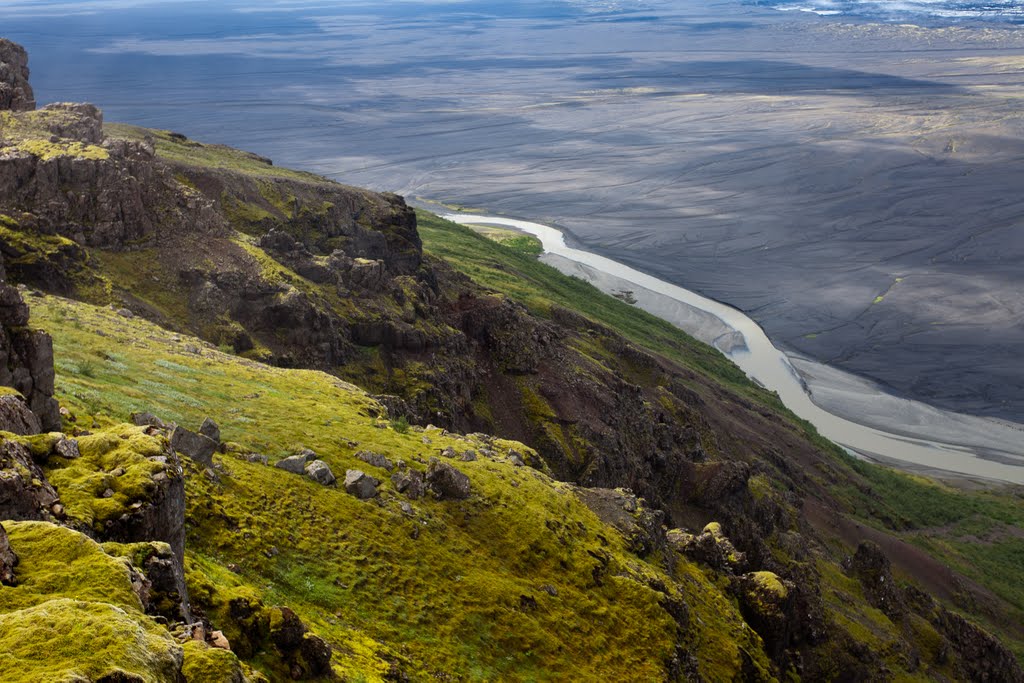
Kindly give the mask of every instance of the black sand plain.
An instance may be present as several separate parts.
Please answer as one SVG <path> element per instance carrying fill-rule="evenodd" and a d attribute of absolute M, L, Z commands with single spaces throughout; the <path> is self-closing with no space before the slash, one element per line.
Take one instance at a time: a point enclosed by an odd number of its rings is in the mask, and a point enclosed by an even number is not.
<path fill-rule="evenodd" d="M 905 24 L 777 11 L 732 2 L 564 3 L 302 3 L 249 7 L 244 3 L 195 3 L 112 9 L 111 3 L 83 3 L 92 14 L 45 16 L 45 6 L 15 2 L 2 33 L 29 48 L 39 101 L 93 98 L 111 119 L 179 131 L 196 138 L 233 144 L 346 182 L 561 226 L 585 247 L 744 310 L 761 323 L 776 344 L 880 382 L 895 392 L 954 410 L 1024 421 L 1024 29 L 1009 24 Z"/>

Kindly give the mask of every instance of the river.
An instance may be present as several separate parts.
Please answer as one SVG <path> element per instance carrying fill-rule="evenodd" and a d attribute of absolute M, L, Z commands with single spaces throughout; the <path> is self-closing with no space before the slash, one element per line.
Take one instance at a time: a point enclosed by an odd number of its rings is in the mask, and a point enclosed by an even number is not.
<path fill-rule="evenodd" d="M 857 455 L 910 470 L 940 475 L 955 474 L 977 479 L 1024 484 L 1024 425 L 956 413 L 892 395 L 871 383 L 820 363 L 778 350 L 758 324 L 741 311 L 602 256 L 569 246 L 562 231 L 554 227 L 520 219 L 465 213 L 447 213 L 442 217 L 459 224 L 501 226 L 537 236 L 545 249 L 541 259 L 566 274 L 588 280 L 604 292 L 614 294 L 630 293 L 635 305 L 674 324 L 699 339 L 716 346 L 756 382 L 777 394 L 792 412 L 813 424 L 822 435 Z"/>

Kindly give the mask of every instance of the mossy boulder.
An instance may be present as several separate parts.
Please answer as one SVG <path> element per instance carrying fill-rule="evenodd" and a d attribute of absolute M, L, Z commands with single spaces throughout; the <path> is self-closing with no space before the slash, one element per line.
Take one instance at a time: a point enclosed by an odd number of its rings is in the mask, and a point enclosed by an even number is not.
<path fill-rule="evenodd" d="M 140 599 L 133 585 L 133 569 L 126 559 L 109 556 L 99 544 L 79 532 L 44 522 L 7 522 L 9 537 L 20 558 L 17 586 L 0 589 L 0 680 L 27 683 L 74 679 L 98 680 L 105 676 L 122 675 L 127 680 L 177 682 L 182 662 L 182 651 L 169 632 L 143 613 Z"/>

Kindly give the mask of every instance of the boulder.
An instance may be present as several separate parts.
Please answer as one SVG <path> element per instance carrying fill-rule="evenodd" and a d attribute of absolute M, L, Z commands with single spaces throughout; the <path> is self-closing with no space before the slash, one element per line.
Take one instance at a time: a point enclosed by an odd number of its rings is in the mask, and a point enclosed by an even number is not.
<path fill-rule="evenodd" d="M 10 547 L 9 541 L 5 529 L 0 524 L 0 584 L 11 586 L 15 585 L 16 581 L 14 573 L 14 568 L 18 563 L 18 557 Z"/>
<path fill-rule="evenodd" d="M 462 453 L 459 459 L 464 462 L 471 462 L 477 460 L 477 455 L 475 451 L 470 449 Z"/>
<path fill-rule="evenodd" d="M 395 469 L 395 466 L 390 459 L 383 455 L 369 451 L 360 451 L 355 454 L 355 457 L 373 466 L 385 469 L 390 472 Z"/>
<path fill-rule="evenodd" d="M 471 489 L 469 477 L 451 465 L 440 461 L 436 458 L 431 458 L 429 462 L 426 477 L 427 490 L 438 500 L 459 500 L 468 498 L 471 493 Z"/>
<path fill-rule="evenodd" d="M 41 425 L 39 418 L 30 409 L 24 398 L 17 394 L 7 394 L 0 397 L 0 430 L 9 432 L 19 435 L 30 435 L 40 433 Z"/>
<path fill-rule="evenodd" d="M 347 470 L 344 484 L 346 492 L 360 499 L 369 499 L 378 495 L 377 488 L 379 481 L 359 470 Z"/>
<path fill-rule="evenodd" d="M 160 429 L 168 429 L 171 427 L 162 420 L 151 413 L 147 412 L 134 412 L 130 415 L 133 424 L 137 426 L 151 426 Z"/>
<path fill-rule="evenodd" d="M 77 440 L 61 437 L 54 445 L 53 450 L 53 454 L 68 459 L 76 459 L 81 457 Z"/>
<path fill-rule="evenodd" d="M 186 456 L 206 467 L 212 467 L 213 463 L 212 457 L 217 448 L 218 444 L 207 436 L 190 431 L 180 426 L 176 426 L 170 438 L 171 447 L 178 453 Z"/>
<path fill-rule="evenodd" d="M 29 82 L 28 55 L 22 46 L 5 39 L 0 39 L 0 110 L 23 111 L 30 111 L 35 109 L 35 101 L 34 94 Z"/>
<path fill-rule="evenodd" d="M 413 500 L 421 499 L 426 491 L 425 483 L 423 473 L 417 470 L 410 470 L 403 473 L 397 473 L 392 476 L 392 482 L 398 492 Z"/>
<path fill-rule="evenodd" d="M 307 461 L 306 456 L 301 454 L 286 457 L 276 462 L 274 466 L 289 472 L 296 474 L 304 474 L 306 469 Z"/>
<path fill-rule="evenodd" d="M 221 442 L 221 434 L 219 426 L 211 418 L 207 417 L 203 422 L 199 430 L 199 434 L 205 436 L 214 442 L 218 444 Z"/>
<path fill-rule="evenodd" d="M 322 485 L 329 486 L 335 483 L 336 478 L 327 463 L 321 460 L 315 460 L 305 465 L 305 472 L 307 476 Z"/>

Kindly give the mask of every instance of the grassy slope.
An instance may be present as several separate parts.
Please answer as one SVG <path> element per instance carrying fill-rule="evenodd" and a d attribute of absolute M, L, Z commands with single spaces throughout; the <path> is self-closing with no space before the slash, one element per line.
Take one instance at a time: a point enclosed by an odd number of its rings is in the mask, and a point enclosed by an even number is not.
<path fill-rule="evenodd" d="M 1024 489 L 1007 489 L 997 492 L 976 492 L 954 489 L 936 482 L 849 458 L 832 447 L 832 451 L 869 484 L 865 488 L 846 483 L 832 490 L 857 518 L 881 529 L 895 532 L 999 595 L 1009 606 L 1009 615 L 1024 622 Z M 442 258 L 472 278 L 527 305 L 533 312 L 544 316 L 553 304 L 574 309 L 619 331 L 634 342 L 688 366 L 705 372 L 747 396 L 778 408 L 777 397 L 753 385 L 727 358 L 660 319 L 601 292 L 583 281 L 566 276 L 536 260 L 531 254 L 508 248 L 469 229 L 420 210 L 418 217 L 425 250 Z M 983 618 L 991 630 L 1008 635 L 1011 647 L 1024 660 L 1024 643 L 1017 633 L 1007 633 L 989 618 Z M 812 439 L 822 442 L 810 426 L 804 425 Z"/>
<path fill-rule="evenodd" d="M 560 484 L 535 471 L 488 459 L 456 464 L 470 476 L 477 495 L 465 502 L 414 501 L 412 515 L 403 513 L 388 483 L 380 500 L 368 503 L 300 477 L 228 454 L 218 483 L 194 470 L 187 476 L 190 582 L 195 593 L 214 606 L 238 595 L 261 594 L 268 603 L 288 604 L 335 647 L 339 673 L 376 680 L 395 662 L 417 678 L 456 671 L 471 677 L 510 680 L 606 679 L 656 680 L 675 643 L 676 625 L 658 605 L 664 596 L 648 587 L 649 580 L 666 580 L 664 573 L 627 552 L 621 539 Z M 191 354 L 185 346 L 200 344 L 139 320 L 127 320 L 108 310 L 48 297 L 33 306 L 34 322 L 55 333 L 59 397 L 77 416 L 79 426 L 125 420 L 131 410 L 145 409 L 192 426 L 211 414 L 240 451 L 258 451 L 276 458 L 303 446 L 313 448 L 339 475 L 356 466 L 384 480 L 387 474 L 354 458 L 356 450 L 372 449 L 421 469 L 426 458 L 449 444 L 460 451 L 481 445 L 440 431 L 396 430 L 371 415 L 377 405 L 360 391 L 329 375 L 310 371 L 273 369 L 204 347 Z M 759 667 L 766 666 L 757 638 L 741 626 L 735 608 L 700 570 L 686 562 L 682 596 L 708 627 L 708 633 L 685 635 L 708 671 L 723 675 L 741 665 L 740 647 L 752 653 Z M 596 553 L 611 560 L 599 583 L 595 581 Z M 241 567 L 238 575 L 226 570 L 229 562 Z"/>

